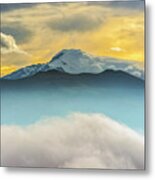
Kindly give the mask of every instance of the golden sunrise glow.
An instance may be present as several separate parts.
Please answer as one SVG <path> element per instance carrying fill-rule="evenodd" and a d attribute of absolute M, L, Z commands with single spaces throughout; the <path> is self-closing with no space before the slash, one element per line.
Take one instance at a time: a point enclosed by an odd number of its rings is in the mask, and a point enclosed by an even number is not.
<path fill-rule="evenodd" d="M 15 9 L 12 11 L 2 12 L 2 32 L 8 35 L 12 35 L 16 44 L 18 47 L 7 53 L 1 53 L 1 76 L 9 73 L 19 68 L 36 63 L 43 63 L 49 61 L 56 53 L 65 48 L 76 48 L 98 56 L 109 56 L 126 60 L 144 62 L 144 12 L 141 10 L 133 9 L 115 8 L 115 6 L 108 6 L 103 3 L 100 5 L 83 3 L 70 3 L 63 5 L 41 4 L 27 8 Z M 13 32 L 17 25 L 19 33 L 11 32 L 11 26 Z M 23 29 L 23 42 L 20 34 Z M 9 30 L 11 34 L 8 34 Z"/>

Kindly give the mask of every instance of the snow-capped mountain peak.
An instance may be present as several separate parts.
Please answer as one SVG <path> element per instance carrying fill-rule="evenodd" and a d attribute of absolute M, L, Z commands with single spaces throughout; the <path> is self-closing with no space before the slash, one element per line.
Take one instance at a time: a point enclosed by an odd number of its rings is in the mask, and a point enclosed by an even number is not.
<path fill-rule="evenodd" d="M 61 69 L 65 72 L 73 74 L 86 73 L 98 73 L 99 71 L 99 70 L 97 67 L 96 69 L 98 61 L 96 63 L 94 57 L 87 54 L 87 53 L 80 51 L 82 50 L 77 50 L 73 49 L 69 50 L 65 49 L 67 50 L 63 50 L 55 56 L 52 59 L 47 65 L 48 65 L 50 69 Z"/>
<path fill-rule="evenodd" d="M 34 65 L 23 68 L 18 70 L 11 74 L 4 77 L 2 78 L 7 79 L 19 79 L 37 74 L 39 72 L 44 72 L 52 70 L 56 70 L 65 72 L 71 74 L 90 73 L 95 74 L 100 73 L 106 70 L 116 70 L 114 71 L 120 70 L 128 73 L 139 78 L 144 79 L 144 74 L 143 70 L 138 67 L 138 63 L 135 62 L 122 60 L 109 57 L 100 57 L 94 56 L 82 51 L 79 49 L 64 49 L 55 55 L 48 63 L 44 64 Z"/>

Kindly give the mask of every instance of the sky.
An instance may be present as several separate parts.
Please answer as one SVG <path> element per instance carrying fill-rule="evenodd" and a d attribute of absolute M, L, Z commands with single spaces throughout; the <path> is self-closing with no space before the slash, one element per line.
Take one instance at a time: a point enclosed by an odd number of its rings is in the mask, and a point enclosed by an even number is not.
<path fill-rule="evenodd" d="M 121 1 L 113 2 L 102 2 L 58 3 L 26 4 L 1 4 L 1 39 L 0 43 L 1 47 L 1 76 L 8 74 L 22 67 L 38 63 L 44 63 L 50 61 L 55 54 L 63 49 L 80 49 L 94 55 L 101 56 L 109 56 L 126 60 L 137 61 L 143 66 L 144 62 L 144 1 L 138 0 L 136 1 L 129 1 L 125 2 Z"/>

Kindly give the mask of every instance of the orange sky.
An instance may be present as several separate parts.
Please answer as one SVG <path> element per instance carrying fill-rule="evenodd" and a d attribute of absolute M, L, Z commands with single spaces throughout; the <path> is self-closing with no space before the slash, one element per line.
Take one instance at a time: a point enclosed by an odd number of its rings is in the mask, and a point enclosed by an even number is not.
<path fill-rule="evenodd" d="M 31 64 L 49 61 L 57 52 L 65 48 L 77 48 L 98 56 L 110 56 L 120 58 L 125 60 L 138 61 L 143 64 L 144 60 L 144 19 L 143 2 L 139 2 L 139 4 L 135 4 L 132 2 L 134 4 L 108 3 L 97 3 L 81 3 L 39 4 L 34 6 L 15 8 L 15 7 L 8 11 L 2 11 L 1 46 L 1 74 L 2 76 L 11 72 L 17 69 Z"/>

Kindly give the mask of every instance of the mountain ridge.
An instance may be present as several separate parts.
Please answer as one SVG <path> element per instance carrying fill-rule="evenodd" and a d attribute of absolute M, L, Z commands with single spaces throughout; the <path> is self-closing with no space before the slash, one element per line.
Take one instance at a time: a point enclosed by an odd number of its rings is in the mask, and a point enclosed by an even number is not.
<path fill-rule="evenodd" d="M 63 49 L 63 50 L 56 54 L 48 63 L 36 64 L 35 64 L 19 69 L 16 71 L 1 78 L 1 79 L 5 79 L 12 80 L 21 79 L 26 77 L 30 77 L 40 72 L 45 72 L 53 70 L 56 70 L 60 72 L 64 72 L 70 74 L 80 74 L 85 73 L 98 74 L 107 70 L 122 71 L 141 79 L 144 79 L 144 74 L 143 70 L 140 69 L 136 63 L 128 61 L 113 58 L 109 57 L 99 57 L 91 55 L 79 49 Z"/>
<path fill-rule="evenodd" d="M 106 88 L 123 89 L 137 89 L 141 88 L 141 90 L 144 86 L 144 81 L 129 74 L 122 71 L 119 71 L 107 70 L 98 74 L 85 73 L 81 74 L 74 74 L 74 75 L 63 72 L 62 72 L 55 70 L 51 70 L 53 71 L 41 72 L 40 72 L 34 75 L 35 76 L 27 77 L 22 79 L 14 80 L 2 79 L 1 81 L 1 85 L 2 89 L 10 90 L 10 91 L 23 89 L 23 90 L 27 89 L 29 91 L 28 92 L 33 89 L 33 90 L 42 91 L 50 91 L 52 87 L 52 89 L 57 91 L 60 88 L 75 88 L 84 87 L 81 89 L 85 89 L 86 87 L 93 88 L 97 88 L 95 87 L 101 88 L 108 89 Z"/>

